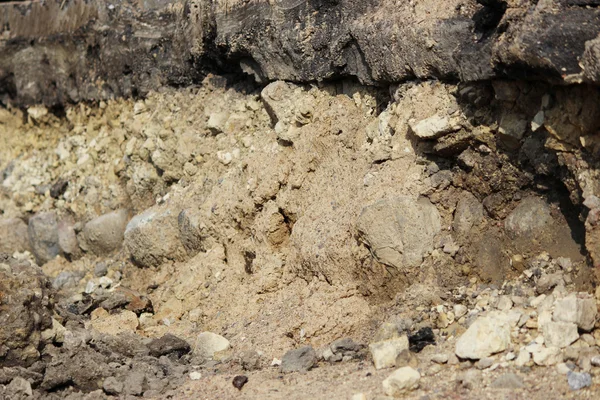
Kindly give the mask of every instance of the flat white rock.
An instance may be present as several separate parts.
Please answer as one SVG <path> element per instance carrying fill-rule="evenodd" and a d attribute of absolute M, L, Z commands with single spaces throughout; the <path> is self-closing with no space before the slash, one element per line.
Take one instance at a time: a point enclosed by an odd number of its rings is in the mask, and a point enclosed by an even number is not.
<path fill-rule="evenodd" d="M 470 359 L 480 359 L 502 351 L 506 350 L 510 342 L 511 318 L 497 313 L 484 316 L 478 318 L 457 341 L 456 346 L 456 355 L 461 358 Z"/>

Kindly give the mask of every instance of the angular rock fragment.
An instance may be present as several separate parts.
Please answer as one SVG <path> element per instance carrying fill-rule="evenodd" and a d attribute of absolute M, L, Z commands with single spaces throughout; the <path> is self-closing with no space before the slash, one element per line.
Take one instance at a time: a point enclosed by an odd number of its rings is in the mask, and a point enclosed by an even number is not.
<path fill-rule="evenodd" d="M 194 349 L 194 351 L 200 355 L 207 358 L 213 358 L 216 353 L 222 352 L 227 350 L 231 347 L 230 343 L 227 339 L 220 335 L 210 332 L 203 332 L 198 335 Z"/>
<path fill-rule="evenodd" d="M 572 390 L 579 390 L 592 385 L 592 379 L 590 373 L 581 373 L 569 371 L 567 375 L 568 382 L 569 386 Z"/>
<path fill-rule="evenodd" d="M 41 265 L 51 260 L 60 254 L 59 238 L 58 231 L 58 221 L 55 212 L 47 212 L 37 214 L 29 219 L 28 233 L 31 247 L 38 263 Z"/>
<path fill-rule="evenodd" d="M 282 359 L 281 367 L 282 373 L 299 372 L 305 372 L 311 369 L 316 365 L 317 361 L 316 351 L 310 346 L 305 346 L 297 349 L 289 350 Z"/>
<path fill-rule="evenodd" d="M 457 130 L 460 128 L 453 124 L 449 117 L 437 114 L 419 121 L 410 121 L 409 124 L 410 129 L 413 134 L 422 139 L 435 139 Z"/>
<path fill-rule="evenodd" d="M 473 227 L 480 223 L 484 215 L 483 210 L 483 206 L 476 197 L 469 192 L 466 191 L 461 194 L 454 214 L 454 218 L 452 226 L 453 230 L 460 236 L 468 234 Z"/>
<path fill-rule="evenodd" d="M 383 388 L 386 395 L 394 397 L 399 397 L 408 392 L 418 388 L 421 376 L 418 371 L 410 367 L 404 367 L 396 370 L 383 381 Z"/>
<path fill-rule="evenodd" d="M 557 321 L 575 323 L 579 329 L 586 331 L 591 331 L 596 323 L 598 309 L 597 308 L 596 301 L 593 297 L 585 295 L 579 296 L 576 294 L 570 294 L 570 295 L 555 302 L 555 308 L 553 314 L 553 319 Z"/>
<path fill-rule="evenodd" d="M 152 340 L 148 345 L 148 347 L 150 350 L 150 354 L 155 357 L 158 357 L 175 353 L 180 357 L 185 354 L 189 353 L 191 349 L 190 345 L 184 340 L 179 338 L 171 334 L 167 334 L 160 338 Z"/>
<path fill-rule="evenodd" d="M 576 323 L 566 322 L 558 322 L 550 321 L 541 326 L 542 328 L 546 345 L 552 347 L 564 348 L 568 346 L 579 338 L 577 327 Z"/>
<path fill-rule="evenodd" d="M 371 353 L 373 360 L 376 369 L 389 368 L 395 366 L 396 359 L 403 350 L 408 350 L 409 346 L 409 342 L 408 337 L 405 335 L 400 337 L 372 343 L 368 346 Z"/>
<path fill-rule="evenodd" d="M 489 316 L 479 317 L 456 342 L 456 355 L 461 358 L 472 359 L 480 359 L 505 350 L 508 346 L 511 340 L 510 335 L 510 325 L 506 319 L 496 316 Z"/>

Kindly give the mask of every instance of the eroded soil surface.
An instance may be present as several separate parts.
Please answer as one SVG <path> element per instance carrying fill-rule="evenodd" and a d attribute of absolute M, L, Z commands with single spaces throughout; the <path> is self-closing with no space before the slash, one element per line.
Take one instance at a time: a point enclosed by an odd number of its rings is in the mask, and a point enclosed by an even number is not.
<path fill-rule="evenodd" d="M 151 92 L 144 100 L 117 100 L 51 109 L 41 106 L 0 109 L 0 385 L 0 397 L 11 398 L 327 398 L 597 398 L 600 385 L 600 326 L 597 320 L 598 211 L 600 207 L 596 169 L 597 89 L 589 87 L 559 87 L 515 81 L 498 81 L 456 85 L 427 81 L 377 89 L 350 81 L 305 86 L 279 81 L 264 86 L 210 74 L 200 86 Z"/>

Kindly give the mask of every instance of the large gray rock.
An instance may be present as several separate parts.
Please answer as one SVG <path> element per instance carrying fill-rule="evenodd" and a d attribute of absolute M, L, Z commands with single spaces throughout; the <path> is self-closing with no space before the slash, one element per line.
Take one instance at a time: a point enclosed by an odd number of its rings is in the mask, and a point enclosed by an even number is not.
<path fill-rule="evenodd" d="M 474 226 L 480 223 L 483 217 L 483 206 L 475 196 L 469 192 L 466 191 L 461 194 L 454 214 L 454 218 L 452 226 L 453 230 L 460 236 L 468 234 Z"/>
<path fill-rule="evenodd" d="M 135 216 L 127 225 L 124 235 L 124 242 L 126 247 L 132 255 L 134 261 L 141 266 L 148 267 L 154 267 L 170 260 L 180 260 L 187 254 L 180 240 L 177 216 L 171 209 L 157 209 L 151 208 L 143 213 Z"/>
<path fill-rule="evenodd" d="M 288 351 L 282 359 L 281 369 L 283 373 L 298 372 L 305 372 L 313 368 L 317 362 L 317 356 L 315 350 L 310 346 L 305 346 L 300 348 Z"/>
<path fill-rule="evenodd" d="M 5 253 L 12 254 L 15 252 L 29 251 L 30 249 L 27 225 L 24 221 L 18 218 L 0 218 L 0 253 Z"/>
<path fill-rule="evenodd" d="M 407 196 L 382 200 L 364 208 L 357 222 L 357 229 L 363 240 L 372 250 L 376 258 L 382 263 L 399 269 L 407 267 L 412 267 L 420 265 L 425 254 L 434 249 L 434 238 L 441 229 L 439 213 L 434 205 L 426 198 L 414 199 Z"/>
<path fill-rule="evenodd" d="M 526 237 L 530 237 L 533 235 L 537 235 L 542 231 L 546 229 L 554 223 L 548 204 L 538 197 L 528 197 L 520 202 L 518 206 L 509 214 L 505 221 L 505 229 L 509 237 L 513 239 Z"/>
<path fill-rule="evenodd" d="M 129 214 L 127 210 L 121 209 L 103 215 L 92 220 L 85 224 L 83 232 L 82 248 L 97 255 L 105 255 L 121 248 L 122 243 L 124 239 L 124 234 L 129 218 Z"/>
<path fill-rule="evenodd" d="M 57 215 L 53 212 L 45 212 L 37 214 L 30 218 L 28 228 L 28 233 L 31 247 L 38 263 L 41 265 L 51 260 L 60 254 L 58 227 Z"/>

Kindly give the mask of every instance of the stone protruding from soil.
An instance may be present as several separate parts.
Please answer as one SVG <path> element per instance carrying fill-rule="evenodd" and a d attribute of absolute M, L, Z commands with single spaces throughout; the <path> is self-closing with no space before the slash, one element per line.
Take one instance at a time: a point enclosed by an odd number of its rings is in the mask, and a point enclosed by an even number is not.
<path fill-rule="evenodd" d="M 161 210 L 156 210 L 151 208 L 141 214 L 137 215 L 128 222 L 124 235 L 125 244 L 135 262 L 144 267 L 156 267 L 166 261 L 181 259 L 186 253 L 180 240 L 179 235 L 179 229 L 177 223 L 177 216 L 171 209 Z"/>
<path fill-rule="evenodd" d="M 213 358 L 217 353 L 222 352 L 227 350 L 231 347 L 230 343 L 227 339 L 220 335 L 210 332 L 203 332 L 198 335 L 194 349 L 194 352 L 205 358 Z"/>
<path fill-rule="evenodd" d="M 124 239 L 124 234 L 129 218 L 129 214 L 127 210 L 122 209 L 105 214 L 94 219 L 85 224 L 83 231 L 83 239 L 80 246 L 85 250 L 99 256 L 107 255 L 120 248 Z"/>
<path fill-rule="evenodd" d="M 480 223 L 484 215 L 483 206 L 475 196 L 469 192 L 465 191 L 460 195 L 454 215 L 454 218 L 452 228 L 461 237 L 466 235 L 470 232 L 472 228 Z"/>
<path fill-rule="evenodd" d="M 409 349 L 409 341 L 407 336 L 405 335 L 399 337 L 372 343 L 368 346 L 376 369 L 390 368 L 396 366 L 396 359 L 401 352 Z"/>
<path fill-rule="evenodd" d="M 576 295 L 578 294 L 570 294 L 570 295 L 562 299 L 556 301 L 553 315 L 553 319 L 556 321 L 575 323 L 580 330 L 589 331 L 593 329 L 596 323 L 598 310 L 597 309 L 596 301 L 593 297 L 586 294 Z"/>
<path fill-rule="evenodd" d="M 191 350 L 191 346 L 184 340 L 174 335 L 170 334 L 167 334 L 162 337 L 158 339 L 154 339 L 147 345 L 150 351 L 150 355 L 158 358 L 158 357 L 175 353 L 177 355 L 180 357 L 185 354 L 189 353 Z"/>
<path fill-rule="evenodd" d="M 551 215 L 550 210 L 546 202 L 539 198 L 535 197 L 528 197 L 520 202 L 518 205 L 506 219 L 505 226 L 508 236 L 514 239 L 525 237 L 529 237 L 543 231 L 549 225 L 553 223 L 553 219 Z"/>
<path fill-rule="evenodd" d="M 289 350 L 283 357 L 281 363 L 281 370 L 283 373 L 300 372 L 306 372 L 313 368 L 317 362 L 317 356 L 315 350 L 310 346 L 305 346 L 297 349 Z"/>
<path fill-rule="evenodd" d="M 427 198 L 413 199 L 406 196 L 383 200 L 364 208 L 357 222 L 357 228 L 362 238 L 372 250 L 374 254 L 380 262 L 400 270 L 407 267 L 415 267 L 421 264 L 424 254 L 432 250 L 434 246 L 434 237 L 441 231 L 440 216 L 435 206 Z"/>
<path fill-rule="evenodd" d="M 411 132 L 421 139 L 436 139 L 459 129 L 461 127 L 457 127 L 452 122 L 448 116 L 442 116 L 437 114 L 419 121 L 410 121 L 409 125 Z"/>
<path fill-rule="evenodd" d="M 28 231 L 31 247 L 38 263 L 42 265 L 58 256 L 60 253 L 57 215 L 53 212 L 43 212 L 35 215 L 29 219 Z"/>

